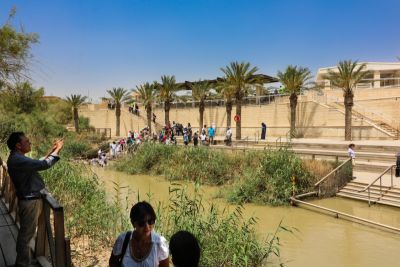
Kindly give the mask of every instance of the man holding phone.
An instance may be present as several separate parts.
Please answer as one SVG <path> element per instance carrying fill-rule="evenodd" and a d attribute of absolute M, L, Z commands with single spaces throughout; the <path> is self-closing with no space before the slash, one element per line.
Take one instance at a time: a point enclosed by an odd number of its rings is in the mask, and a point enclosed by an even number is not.
<path fill-rule="evenodd" d="M 31 144 L 28 137 L 22 132 L 13 132 L 9 137 L 7 141 L 7 145 L 10 150 L 10 154 L 7 163 L 8 171 L 16 190 L 16 194 L 18 198 L 18 213 L 20 220 L 20 227 L 17 240 L 16 248 L 17 252 L 15 267 L 30 266 L 32 258 L 29 244 L 35 233 L 38 222 L 38 218 L 42 209 L 42 202 L 41 198 L 45 185 L 43 179 L 38 172 L 50 168 L 60 159 L 58 155 L 64 144 L 63 138 L 55 142 L 51 150 L 43 159 L 37 160 L 26 157 L 25 154 L 31 151 Z"/>

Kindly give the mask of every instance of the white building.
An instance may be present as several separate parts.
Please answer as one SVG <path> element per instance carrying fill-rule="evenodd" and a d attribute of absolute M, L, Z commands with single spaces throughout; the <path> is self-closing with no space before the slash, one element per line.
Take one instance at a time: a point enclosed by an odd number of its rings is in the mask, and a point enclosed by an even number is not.
<path fill-rule="evenodd" d="M 365 63 L 366 65 L 365 69 L 368 73 L 366 77 L 355 87 L 358 89 L 370 89 L 381 88 L 400 87 L 400 62 L 359 62 L 358 65 Z M 318 84 L 322 85 L 325 90 L 334 90 L 340 88 L 335 88 L 330 86 L 330 81 L 324 78 L 328 71 L 329 70 L 337 71 L 337 66 L 332 67 L 320 68 L 317 73 L 316 80 Z"/>

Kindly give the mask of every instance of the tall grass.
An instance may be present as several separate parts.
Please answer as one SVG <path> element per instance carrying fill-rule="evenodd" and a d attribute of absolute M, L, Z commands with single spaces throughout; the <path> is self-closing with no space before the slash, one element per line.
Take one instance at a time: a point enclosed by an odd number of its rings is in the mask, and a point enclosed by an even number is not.
<path fill-rule="evenodd" d="M 310 188 L 313 180 L 311 173 L 305 167 L 300 158 L 290 151 L 286 149 L 281 149 L 277 150 L 269 150 L 264 153 L 261 158 L 258 167 L 248 172 L 237 182 L 231 188 L 228 193 L 228 200 L 235 203 L 252 202 L 265 204 L 280 205 L 287 203 L 292 193 L 293 188 L 292 179 L 294 177 L 296 181 L 295 188 L 297 192 L 301 192 Z"/>
<path fill-rule="evenodd" d="M 225 209 L 221 210 L 215 204 L 204 203 L 200 192 L 197 188 L 193 194 L 189 195 L 184 187 L 180 186 L 175 186 L 170 189 L 170 198 L 168 203 L 164 204 L 159 204 L 157 211 L 158 216 L 157 231 L 161 232 L 168 239 L 176 232 L 180 230 L 186 230 L 192 233 L 198 238 L 201 248 L 201 261 L 200 266 L 260 266 L 270 260 L 272 255 L 279 255 L 279 243 L 278 232 L 283 231 L 291 231 L 281 225 L 279 225 L 276 231 L 261 241 L 256 237 L 255 226 L 257 219 L 253 217 L 245 221 L 242 216 L 242 206 L 239 206 L 231 212 Z"/>
<path fill-rule="evenodd" d="M 145 173 L 165 176 L 171 180 L 187 180 L 200 181 L 201 183 L 219 185 L 233 178 L 237 169 L 234 164 L 234 156 L 230 156 L 220 151 L 210 150 L 206 148 L 180 147 L 168 146 L 149 143 L 144 143 L 133 153 L 124 158 L 120 159 L 115 165 L 116 170 L 134 174 Z"/>
<path fill-rule="evenodd" d="M 117 233 L 129 227 L 129 221 L 125 215 L 124 209 L 120 206 L 118 202 L 107 202 L 105 191 L 98 181 L 97 177 L 83 165 L 62 160 L 48 170 L 42 173 L 49 190 L 64 207 L 66 231 L 71 238 L 72 242 L 79 240 L 84 237 L 89 239 L 88 245 L 95 247 L 102 245 L 110 245 Z"/>

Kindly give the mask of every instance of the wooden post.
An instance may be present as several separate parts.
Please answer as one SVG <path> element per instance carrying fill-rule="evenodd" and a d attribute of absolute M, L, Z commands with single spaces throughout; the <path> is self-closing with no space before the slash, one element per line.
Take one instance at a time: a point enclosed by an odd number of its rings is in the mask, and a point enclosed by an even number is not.
<path fill-rule="evenodd" d="M 44 210 L 43 207 L 41 213 L 38 219 L 38 225 L 36 242 L 36 246 L 35 253 L 36 257 L 41 257 L 39 256 L 47 257 L 46 253 L 48 250 L 48 244 L 46 236 L 46 232 L 45 219 Z M 44 200 L 43 202 L 43 206 L 45 205 Z"/>
<path fill-rule="evenodd" d="M 54 226 L 55 242 L 56 266 L 59 267 L 66 267 L 66 260 L 67 262 L 66 256 L 65 237 L 64 222 L 63 207 L 58 207 L 60 208 L 55 209 L 53 214 L 54 218 Z"/>

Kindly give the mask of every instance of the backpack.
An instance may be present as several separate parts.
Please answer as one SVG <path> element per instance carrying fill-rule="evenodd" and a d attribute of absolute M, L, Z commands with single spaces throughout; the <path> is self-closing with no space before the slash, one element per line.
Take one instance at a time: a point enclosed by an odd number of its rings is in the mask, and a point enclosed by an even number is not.
<path fill-rule="evenodd" d="M 112 267 L 121 267 L 122 265 L 122 260 L 128 246 L 131 234 L 131 231 L 128 231 L 125 236 L 121 253 L 122 254 L 118 255 L 116 259 L 111 256 L 109 260 L 109 266 Z"/>

